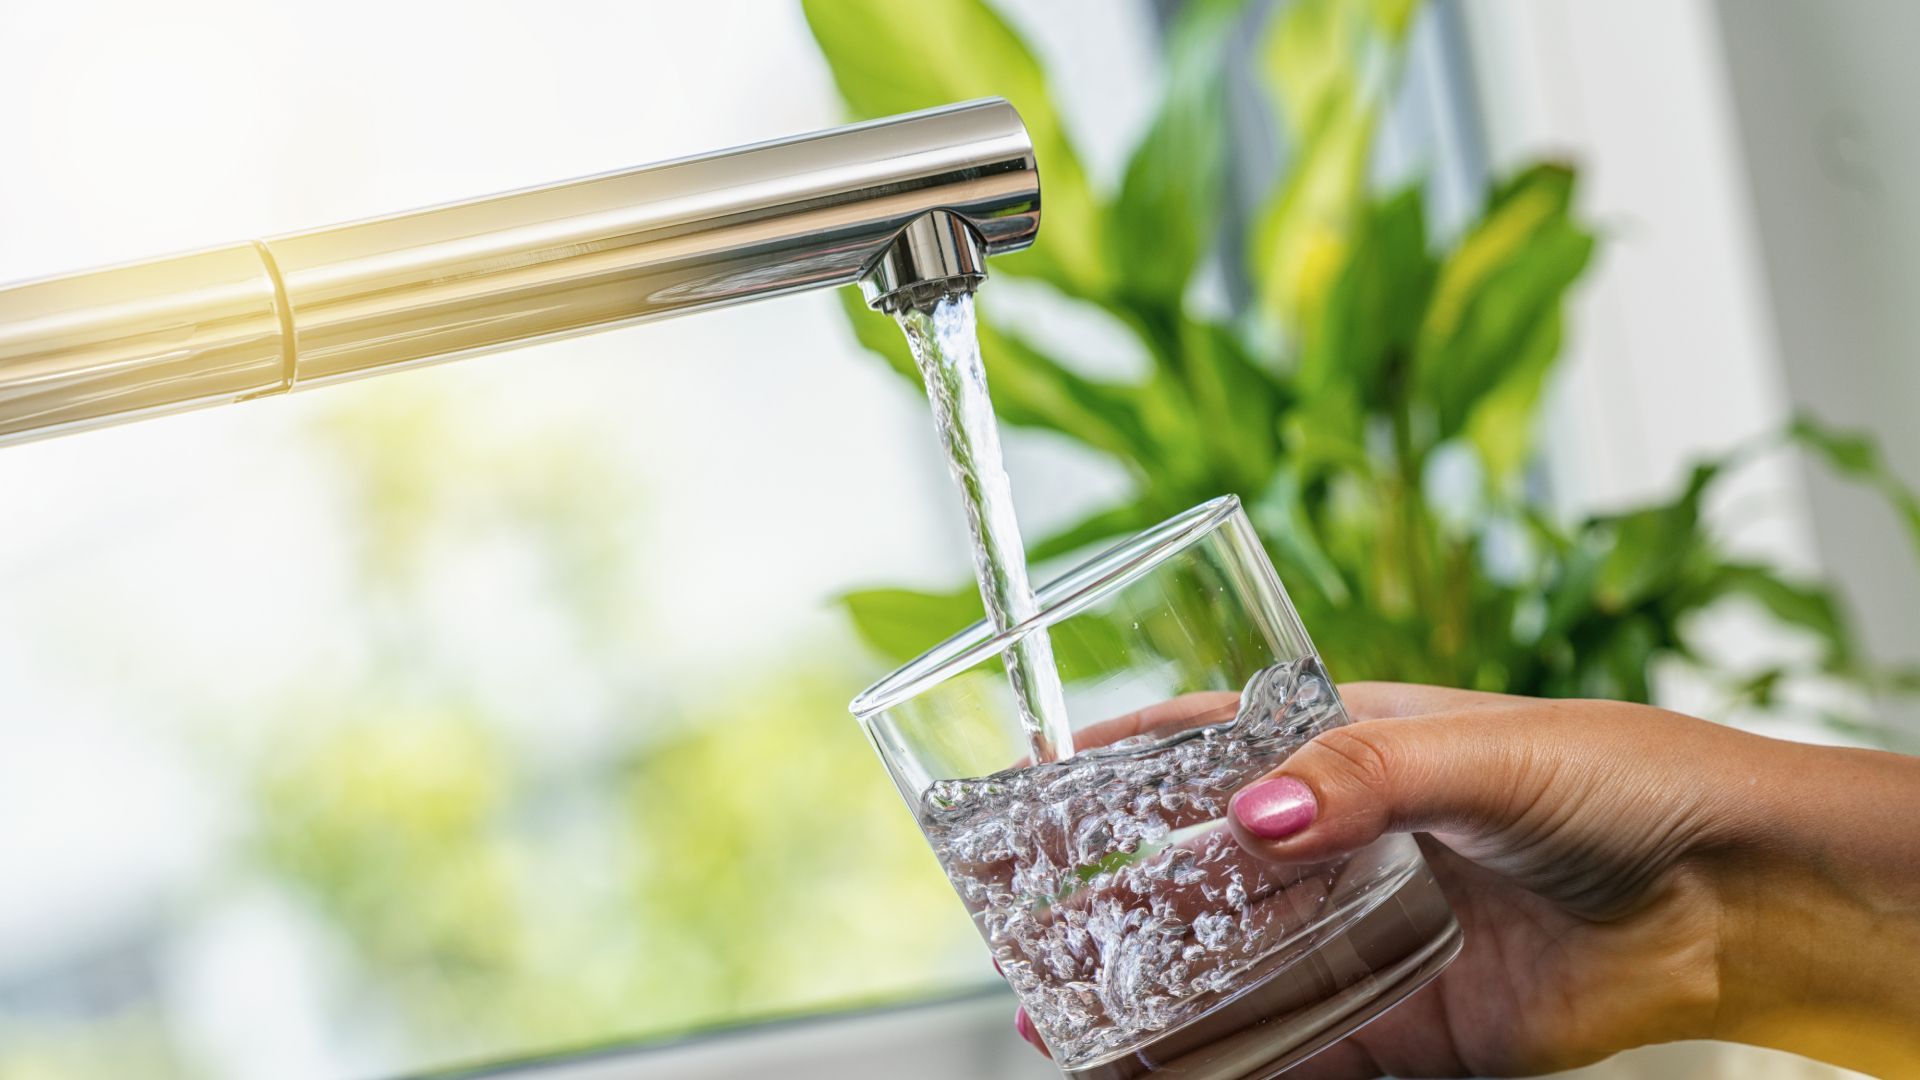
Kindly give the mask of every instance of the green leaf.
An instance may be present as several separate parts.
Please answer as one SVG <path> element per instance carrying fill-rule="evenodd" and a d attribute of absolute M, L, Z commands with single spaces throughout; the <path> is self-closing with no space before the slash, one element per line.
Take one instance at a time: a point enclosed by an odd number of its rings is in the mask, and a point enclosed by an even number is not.
<path fill-rule="evenodd" d="M 1129 657 L 1129 637 L 1109 616 L 1088 612 L 1065 620 L 1049 628 L 1049 643 L 1062 683 L 1067 686 L 1093 681 L 1126 667 Z"/>
<path fill-rule="evenodd" d="M 1881 494 L 1900 518 L 1916 551 L 1920 555 L 1920 496 L 1888 467 L 1878 444 L 1869 436 L 1828 427 L 1809 416 L 1803 415 L 1794 419 L 1787 432 L 1788 438 L 1819 455 L 1836 471 L 1863 484 Z"/>
<path fill-rule="evenodd" d="M 1349 231 L 1353 210 L 1361 195 L 1375 118 L 1373 110 L 1345 97 L 1332 100 L 1297 151 L 1288 182 L 1260 214 L 1250 248 L 1252 278 L 1256 283 L 1262 312 L 1285 323 L 1296 322 L 1314 310 L 1350 255 Z"/>
<path fill-rule="evenodd" d="M 1261 78 L 1287 128 L 1295 137 L 1312 128 L 1330 101 L 1361 89 L 1374 96 L 1389 88 L 1379 72 L 1365 71 L 1365 63 L 1379 48 L 1396 44 L 1405 30 L 1412 11 L 1397 20 L 1392 11 L 1372 11 L 1352 0 L 1295 0 L 1284 7 L 1263 42 L 1259 57 Z"/>
<path fill-rule="evenodd" d="M 1699 520 L 1702 497 L 1721 469 L 1717 462 L 1696 466 L 1684 492 L 1673 502 L 1603 519 L 1595 530 L 1611 540 L 1595 581 L 1595 601 L 1601 611 L 1616 615 L 1625 613 L 1679 584 L 1683 570 L 1705 547 L 1706 539 Z"/>
<path fill-rule="evenodd" d="M 1556 311 L 1541 318 L 1533 332 L 1516 350 L 1511 370 L 1488 391 L 1471 410 L 1465 422 L 1463 435 L 1476 451 L 1489 479 L 1498 487 L 1514 483 L 1532 454 L 1536 410 L 1546 378 L 1560 354 L 1563 339 L 1562 318 Z"/>
<path fill-rule="evenodd" d="M 1420 6 L 1420 0 L 1370 0 L 1371 16 L 1385 34 L 1396 39 L 1403 38 Z"/>
<path fill-rule="evenodd" d="M 1877 692 L 1901 695 L 1920 695 L 1920 665 L 1910 664 L 1896 664 L 1876 668 L 1869 673 L 1870 683 Z"/>
<path fill-rule="evenodd" d="M 1384 3 L 1371 7 L 1346 0 L 1296 0 L 1281 11 L 1263 42 L 1258 59 L 1260 74 L 1291 139 L 1287 179 L 1261 213 L 1249 248 L 1250 268 L 1264 314 L 1290 324 L 1315 311 L 1324 293 L 1351 255 L 1350 228 L 1365 199 L 1367 166 L 1378 113 L 1395 80 L 1399 42 L 1412 16 L 1411 5 Z"/>
<path fill-rule="evenodd" d="M 1142 449 L 1153 445 L 1137 409 L 1141 395 L 1136 388 L 1091 380 L 1065 368 L 1016 334 L 998 328 L 982 314 L 977 328 L 990 392 L 1000 422 L 1055 431 L 1130 464 L 1149 459 Z M 924 382 L 902 331 L 890 317 L 870 310 L 855 291 L 840 290 L 839 300 L 859 343 L 885 360 L 891 368 L 924 393 Z"/>
<path fill-rule="evenodd" d="M 924 391 L 924 382 L 903 331 L 893 318 L 870 308 L 857 290 L 843 287 L 834 291 L 859 345 L 885 360 L 890 368 Z"/>
<path fill-rule="evenodd" d="M 1427 230 L 1421 188 L 1413 185 L 1367 208 L 1354 238 L 1366 257 L 1348 262 L 1329 292 L 1323 312 L 1304 330 L 1297 382 L 1309 413 L 1322 394 L 1351 392 L 1354 400 L 1377 410 L 1388 406 L 1393 393 L 1387 377 L 1395 368 L 1394 359 L 1412 356 L 1438 268 L 1427 250 Z"/>
<path fill-rule="evenodd" d="M 1698 600 L 1701 605 L 1726 596 L 1744 596 L 1761 604 L 1779 621 L 1805 630 L 1819 640 L 1825 651 L 1823 663 L 1828 669 L 1843 670 L 1854 662 L 1851 636 L 1832 592 L 1822 585 L 1790 582 L 1768 567 L 1748 564 L 1724 564 L 1713 569 Z"/>
<path fill-rule="evenodd" d="M 1786 668 L 1775 666 L 1763 669 L 1737 681 L 1727 690 L 1736 702 L 1744 701 L 1760 708 L 1769 708 L 1777 702 L 1779 688 L 1794 674 Z"/>
<path fill-rule="evenodd" d="M 1589 665 L 1585 673 L 1583 695 L 1645 703 L 1651 701 L 1651 687 L 1649 681 L 1649 660 L 1661 646 L 1662 627 L 1646 614 L 1635 614 L 1611 623 L 1598 653 L 1599 665 Z"/>
<path fill-rule="evenodd" d="M 991 399 L 1001 422 L 1059 431 L 1128 465 L 1143 469 L 1155 461 L 1155 443 L 1141 418 L 1140 389 L 1122 384 L 1095 381 L 1068 370 L 1017 334 L 982 318 L 979 322 L 979 337 Z"/>
<path fill-rule="evenodd" d="M 1303 395 L 1297 406 L 1281 414 L 1279 425 L 1286 465 L 1304 486 L 1332 472 L 1347 472 L 1370 483 L 1375 477 L 1375 468 L 1366 443 L 1368 415 L 1360 400 L 1360 389 L 1351 382 L 1329 380 L 1310 395 Z"/>
<path fill-rule="evenodd" d="M 1029 563 L 1036 564 L 1080 552 L 1104 541 L 1120 539 L 1159 523 L 1165 515 L 1155 511 L 1143 502 L 1136 501 L 1099 511 L 1028 546 Z"/>
<path fill-rule="evenodd" d="M 1570 638 L 1576 626 L 1596 615 L 1594 593 L 1603 560 L 1602 556 L 1583 545 L 1572 549 L 1556 568 L 1545 589 L 1546 610 L 1538 638 L 1544 643 Z"/>
<path fill-rule="evenodd" d="M 1468 431 L 1491 476 L 1505 481 L 1525 458 L 1532 412 L 1559 344 L 1561 311 L 1565 295 L 1589 262 L 1594 239 L 1571 220 L 1574 174 L 1562 165 L 1542 165 L 1526 170 L 1495 192 L 1485 216 L 1468 233 L 1442 266 L 1422 327 L 1414 375 L 1418 399 L 1432 408 L 1436 441 Z"/>
<path fill-rule="evenodd" d="M 1345 605 L 1351 601 L 1351 593 L 1339 568 L 1321 545 L 1304 506 L 1299 479 L 1292 470 L 1280 470 L 1275 473 L 1270 484 L 1249 508 L 1250 519 L 1274 548 L 1274 553 L 1283 567 L 1297 569 L 1298 573 L 1283 573 L 1282 578 L 1296 589 L 1308 584 L 1330 604 Z"/>
<path fill-rule="evenodd" d="M 860 639 L 892 663 L 905 663 L 983 617 L 984 609 L 977 587 L 970 582 L 958 589 L 939 593 L 900 588 L 878 588 L 849 592 L 840 598 Z"/>
<path fill-rule="evenodd" d="M 1033 248 L 995 260 L 995 271 L 1040 276 L 1076 292 L 1098 295 L 1107 291 L 1113 261 L 1103 249 L 1098 205 L 1034 54 L 1014 30 L 983 0 L 803 0 L 803 10 L 841 93 L 858 116 L 874 118 L 991 96 L 1005 97 L 1018 110 L 1031 137 L 1042 180 L 1045 227 Z"/>
<path fill-rule="evenodd" d="M 983 608 L 976 585 L 970 582 L 946 593 L 897 588 L 878 588 L 847 593 L 840 598 L 860 639 L 891 663 L 906 664 L 941 642 L 983 619 Z M 1127 660 L 1126 639 L 1118 627 L 1099 614 L 1083 614 L 1065 620 L 1049 629 L 1049 641 L 1059 675 L 1067 683 L 1094 679 L 1118 669 Z"/>
<path fill-rule="evenodd" d="M 1226 157 L 1225 46 L 1242 13 L 1242 0 L 1197 0 L 1184 5 L 1169 35 L 1167 83 L 1158 114 L 1131 157 L 1108 224 L 1107 250 L 1112 253 L 1126 295 L 1175 311 L 1194 269 L 1220 222 Z"/>
<path fill-rule="evenodd" d="M 1252 491 L 1262 484 L 1276 465 L 1279 449 L 1273 419 L 1285 412 L 1282 388 L 1252 357 L 1231 327 L 1215 322 L 1189 319 L 1180 322 L 1182 367 L 1191 398 L 1192 423 L 1181 433 L 1204 449 L 1215 466 L 1213 474 L 1234 491 Z"/>

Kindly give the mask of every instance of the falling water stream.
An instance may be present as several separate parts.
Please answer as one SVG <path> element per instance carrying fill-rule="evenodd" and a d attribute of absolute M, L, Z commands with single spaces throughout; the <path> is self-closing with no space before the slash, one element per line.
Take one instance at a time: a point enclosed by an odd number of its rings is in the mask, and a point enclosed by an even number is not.
<path fill-rule="evenodd" d="M 962 293 L 940 299 L 930 308 L 906 307 L 897 314 L 923 376 L 953 478 L 960 489 L 968 523 L 975 570 L 988 618 L 1002 632 L 1036 614 L 1039 609 L 1030 583 L 978 341 L 973 296 Z M 1035 762 L 1057 761 L 1074 753 L 1061 684 L 1046 631 L 1038 629 L 1026 634 L 1002 655 Z"/>

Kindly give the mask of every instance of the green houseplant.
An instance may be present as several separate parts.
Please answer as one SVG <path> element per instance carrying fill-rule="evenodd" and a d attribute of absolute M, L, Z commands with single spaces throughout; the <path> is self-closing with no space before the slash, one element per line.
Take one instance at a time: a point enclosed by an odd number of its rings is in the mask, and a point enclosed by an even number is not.
<path fill-rule="evenodd" d="M 1418 6 L 1410 0 L 1296 0 L 1263 21 L 1255 50 L 1271 115 L 1287 134 L 1291 160 L 1242 240 L 1251 302 L 1230 316 L 1203 312 L 1189 298 L 1225 228 L 1224 49 L 1262 19 L 1238 0 L 1190 0 L 1169 30 L 1166 90 L 1115 191 L 1093 189 L 1030 48 L 984 0 L 803 0 L 809 24 L 852 111 L 874 117 L 993 93 L 1009 97 L 1029 124 L 1044 176 L 1047 224 L 1042 243 L 995 266 L 1118 320 L 1152 360 L 1143 378 L 1120 380 L 1087 376 L 995 318 L 992 288 L 982 294 L 982 336 L 996 408 L 1005 424 L 1054 432 L 1120 465 L 1132 481 L 1127 498 L 1030 546 L 1042 561 L 1120 536 L 1225 491 L 1241 494 L 1302 614 L 1341 677 L 1409 680 L 1547 696 L 1587 695 L 1646 701 L 1659 662 L 1688 662 L 1742 705 L 1774 706 L 1786 681 L 1805 674 L 1874 690 L 1911 688 L 1913 673 L 1871 668 L 1862 658 L 1830 589 L 1733 556 L 1703 517 L 1703 500 L 1762 444 L 1698 465 L 1674 498 L 1625 511 L 1562 521 L 1527 480 L 1535 464 L 1536 413 L 1562 343 L 1565 300 L 1587 266 L 1596 241 L 1573 212 L 1576 172 L 1564 163 L 1536 163 L 1495 184 L 1478 216 L 1442 249 L 1431 240 L 1421 183 L 1379 192 L 1369 181 L 1370 146 Z M 891 660 L 907 659 L 980 612 L 971 584 L 940 592 L 874 587 L 843 598 L 860 636 Z M 1693 614 L 1736 595 L 1818 642 L 1806 662 L 1735 672 L 1703 660 L 1690 634 Z M 1885 470 L 1872 443 L 1801 419 L 1768 443 L 1794 442 L 1885 494 L 1920 538 L 1920 501 Z M 899 330 L 846 297 L 847 315 L 862 345 L 918 384 Z"/>

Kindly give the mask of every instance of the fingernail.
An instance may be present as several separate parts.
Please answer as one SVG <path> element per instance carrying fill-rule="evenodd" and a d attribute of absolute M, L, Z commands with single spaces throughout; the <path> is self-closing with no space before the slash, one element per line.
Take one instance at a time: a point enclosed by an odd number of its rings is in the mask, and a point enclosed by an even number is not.
<path fill-rule="evenodd" d="M 1038 1036 L 1024 1007 L 1018 1007 L 1015 1014 L 1014 1023 L 1017 1032 L 1022 1039 L 1037 1046 L 1041 1044 Z"/>
<path fill-rule="evenodd" d="M 1317 813 L 1317 804 L 1311 789 L 1301 781 L 1290 776 L 1281 776 L 1256 783 L 1240 791 L 1232 800 L 1231 811 L 1236 819 L 1251 832 L 1265 839 L 1278 840 L 1293 836 L 1311 824 Z"/>

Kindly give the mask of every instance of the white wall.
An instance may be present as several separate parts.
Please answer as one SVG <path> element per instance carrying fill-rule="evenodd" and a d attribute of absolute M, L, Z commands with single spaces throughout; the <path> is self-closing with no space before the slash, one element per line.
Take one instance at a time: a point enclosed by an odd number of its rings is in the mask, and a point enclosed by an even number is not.
<path fill-rule="evenodd" d="M 1557 487 L 1574 506 L 1613 506 L 1665 494 L 1682 477 L 1685 464 L 1780 423 L 1788 412 L 1747 212 L 1743 170 L 1732 130 L 1711 11 L 1699 0 L 1620 0 L 1616 2 L 1464 0 L 1495 172 L 1541 156 L 1569 158 L 1582 169 L 1582 209 L 1601 234 L 1600 255 L 1578 297 L 1551 437 Z M 1808 556 L 1812 549 L 1804 530 L 1788 529 L 1771 538 L 1774 550 Z"/>
<path fill-rule="evenodd" d="M 1920 35 L 1920 6 L 1904 0 L 1854 0 L 1846 4 L 1812 5 L 1785 0 L 1722 1 L 1715 5 L 1749 194 L 1750 222 L 1762 260 L 1773 332 L 1791 400 L 1828 421 L 1872 429 L 1896 469 L 1910 481 L 1920 479 L 1920 349 L 1920 134 L 1915 127 L 1914 104 L 1920 101 L 1920 70 L 1912 56 Z M 1865 643 L 1883 662 L 1920 657 L 1920 580 L 1912 548 L 1883 503 L 1815 469 L 1806 482 L 1820 556 L 1858 614 Z M 1907 732 L 1920 734 L 1920 707 L 1900 710 Z"/>

